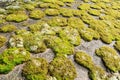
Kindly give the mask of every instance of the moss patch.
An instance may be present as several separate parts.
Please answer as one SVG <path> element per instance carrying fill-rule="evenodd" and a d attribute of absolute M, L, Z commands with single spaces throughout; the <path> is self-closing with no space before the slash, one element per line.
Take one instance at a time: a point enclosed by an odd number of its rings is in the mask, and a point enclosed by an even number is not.
<path fill-rule="evenodd" d="M 60 10 L 54 9 L 46 9 L 45 12 L 46 15 L 52 16 L 56 16 L 60 14 L 59 11 Z"/>
<path fill-rule="evenodd" d="M 49 67 L 50 75 L 53 75 L 51 76 L 56 77 L 57 80 L 74 80 L 75 79 L 77 75 L 76 70 L 73 64 L 70 60 L 65 57 L 58 57 L 54 58 L 54 60 L 50 63 Z"/>
<path fill-rule="evenodd" d="M 51 26 L 55 27 L 56 26 L 66 26 L 67 24 L 67 19 L 66 18 L 58 17 L 53 17 L 52 19 L 48 20 L 48 24 Z"/>
<path fill-rule="evenodd" d="M 0 35 L 0 48 L 5 44 L 7 40 L 6 37 Z"/>
<path fill-rule="evenodd" d="M 4 33 L 8 32 L 12 32 L 16 30 L 18 28 L 16 26 L 11 24 L 6 24 L 8 25 L 5 25 L 0 28 L 0 32 L 4 32 Z"/>
<path fill-rule="evenodd" d="M 79 4 L 78 9 L 84 10 L 86 10 L 90 9 L 90 4 L 86 3 L 84 3 L 80 5 Z"/>
<path fill-rule="evenodd" d="M 115 72 L 120 71 L 120 65 L 119 67 L 120 63 L 119 65 L 120 59 L 120 57 L 114 49 L 106 46 L 104 46 L 98 49 L 96 49 L 96 56 L 97 54 L 100 58 L 101 57 L 105 64 L 105 66 L 109 68 L 110 70 Z"/>
<path fill-rule="evenodd" d="M 17 45 L 21 45 L 21 48 L 23 44 L 24 46 L 24 48 L 29 51 L 32 52 L 36 53 L 43 52 L 46 50 L 46 45 L 44 43 L 41 35 L 40 32 L 36 32 L 32 33 L 28 31 L 23 30 L 17 31 L 17 36 L 13 37 L 12 36 L 10 40 L 12 39 L 12 41 L 8 41 L 11 43 L 9 43 L 11 47 L 12 45 L 12 47 L 15 46 L 17 47 Z M 20 39 L 20 40 L 16 42 L 16 39 Z"/>
<path fill-rule="evenodd" d="M 69 27 L 66 27 L 62 30 L 59 32 L 59 36 L 63 39 L 67 39 L 71 44 L 76 46 L 80 44 L 81 43 L 81 39 L 79 33 L 76 29 L 73 28 L 68 26 Z"/>
<path fill-rule="evenodd" d="M 22 72 L 23 76 L 26 76 L 24 77 L 28 80 L 46 80 L 47 78 L 48 68 L 48 64 L 46 60 L 42 58 L 34 58 L 32 59 L 26 63 L 24 67 L 23 68 Z"/>
<path fill-rule="evenodd" d="M 116 41 L 114 45 L 115 48 L 120 51 L 120 41 Z"/>
<path fill-rule="evenodd" d="M 85 28 L 81 30 L 80 33 L 81 36 L 84 40 L 89 41 L 93 40 L 94 39 L 99 39 L 100 37 L 99 33 L 98 33 L 95 31 L 89 28 Z"/>
<path fill-rule="evenodd" d="M 45 16 L 44 12 L 38 9 L 36 9 L 30 12 L 30 18 L 36 19 L 40 19 L 44 17 Z"/>
<path fill-rule="evenodd" d="M 29 60 L 30 58 L 30 53 L 25 50 L 26 49 L 21 48 L 17 48 L 13 47 L 15 48 L 10 48 L 5 50 L 0 56 L 0 73 L 7 73 L 11 71 L 14 67 L 15 66 Z"/>
<path fill-rule="evenodd" d="M 82 51 L 80 51 L 76 53 L 74 57 L 75 61 L 79 64 L 85 67 L 89 70 L 89 77 L 93 80 L 105 80 L 106 76 L 105 71 L 100 67 L 96 66 L 92 60 L 92 58 L 86 53 Z"/>
<path fill-rule="evenodd" d="M 58 54 L 63 55 L 64 55 L 68 54 L 70 54 L 68 55 L 73 54 L 74 50 L 73 44 L 72 46 L 67 40 L 65 40 L 60 38 L 56 36 L 50 36 L 52 37 L 48 37 L 48 39 L 46 41 L 47 46 L 51 48 L 55 53 L 56 55 L 60 55 Z M 63 47 L 63 45 L 64 45 L 64 46 Z"/>
<path fill-rule="evenodd" d="M 73 15 L 72 9 L 67 8 L 69 9 L 65 8 L 61 8 L 60 11 L 61 15 L 65 17 L 72 17 Z"/>
<path fill-rule="evenodd" d="M 88 13 L 95 16 L 98 16 L 102 13 L 98 10 L 94 10 L 92 9 L 88 11 Z"/>
<path fill-rule="evenodd" d="M 18 13 L 10 14 L 6 17 L 6 20 L 9 21 L 21 22 L 27 20 L 28 18 L 28 16 L 23 12 L 19 13 L 18 11 Z"/>

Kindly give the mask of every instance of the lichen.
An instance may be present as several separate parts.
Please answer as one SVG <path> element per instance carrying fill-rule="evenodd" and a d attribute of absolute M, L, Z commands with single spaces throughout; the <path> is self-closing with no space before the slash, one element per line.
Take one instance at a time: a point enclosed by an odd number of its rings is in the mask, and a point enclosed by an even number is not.
<path fill-rule="evenodd" d="M 31 11 L 29 17 L 30 15 L 30 18 L 36 19 L 40 19 L 44 17 L 45 16 L 44 12 L 38 9 L 34 9 L 36 10 Z"/>
<path fill-rule="evenodd" d="M 16 26 L 11 24 L 6 24 L 8 25 L 5 25 L 0 28 L 0 32 L 4 32 L 4 33 L 8 32 L 12 32 L 16 30 L 18 28 Z"/>
<path fill-rule="evenodd" d="M 5 37 L 1 35 L 0 36 L 0 48 L 5 44 L 7 40 L 6 37 Z"/>
<path fill-rule="evenodd" d="M 48 67 L 48 62 L 43 58 L 34 58 L 30 60 L 31 61 L 26 62 L 25 67 L 24 65 L 22 71 L 23 77 L 24 75 L 27 80 L 46 80 L 47 79 Z"/>
<path fill-rule="evenodd" d="M 14 48 L 16 47 L 7 49 L 5 51 L 4 50 L 2 54 L 0 54 L 0 73 L 7 73 L 11 71 L 14 67 L 15 66 L 29 60 L 30 58 L 30 53 L 28 52 L 23 48 Z"/>
<path fill-rule="evenodd" d="M 48 19 L 48 24 L 53 27 L 58 26 L 66 26 L 67 24 L 67 19 L 66 18 L 58 17 L 55 17 L 51 18 L 49 21 Z"/>
<path fill-rule="evenodd" d="M 120 71 L 120 62 L 119 64 L 120 60 L 120 57 L 114 49 L 110 47 L 104 46 L 102 47 L 98 49 L 97 48 L 95 52 L 97 56 L 101 57 L 104 62 L 106 67 L 112 71 L 116 72 L 119 71 Z"/>
<path fill-rule="evenodd" d="M 58 9 L 46 9 L 45 12 L 46 15 L 51 16 L 56 16 L 60 14 Z"/>
<path fill-rule="evenodd" d="M 21 22 L 27 20 L 28 18 L 28 17 L 25 12 L 17 12 L 19 13 L 8 14 L 10 15 L 6 16 L 6 20 L 9 21 Z"/>
<path fill-rule="evenodd" d="M 55 57 L 51 63 L 50 62 L 49 68 L 50 76 L 51 74 L 54 78 L 55 76 L 57 80 L 74 80 L 75 79 L 77 75 L 76 70 L 73 64 L 70 60 L 65 57 Z"/>

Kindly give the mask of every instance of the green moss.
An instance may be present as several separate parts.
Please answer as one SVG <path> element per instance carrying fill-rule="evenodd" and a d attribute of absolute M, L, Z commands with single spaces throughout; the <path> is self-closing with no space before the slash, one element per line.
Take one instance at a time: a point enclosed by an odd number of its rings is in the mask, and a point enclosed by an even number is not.
<path fill-rule="evenodd" d="M 40 19 L 44 17 L 45 16 L 44 12 L 38 9 L 36 9 L 30 12 L 30 18 L 36 19 Z"/>
<path fill-rule="evenodd" d="M 75 61 L 79 64 L 89 69 L 90 71 L 91 69 L 94 65 L 94 64 L 91 57 L 86 53 L 82 51 L 80 51 L 76 53 L 74 57 Z"/>
<path fill-rule="evenodd" d="M 46 9 L 45 12 L 46 15 L 52 16 L 56 16 L 60 14 L 58 9 Z"/>
<path fill-rule="evenodd" d="M 6 37 L 0 35 L 0 48 L 5 44 L 7 40 Z"/>
<path fill-rule="evenodd" d="M 80 5 L 79 4 L 78 9 L 84 10 L 86 10 L 90 9 L 90 4 L 86 3 L 84 3 Z"/>
<path fill-rule="evenodd" d="M 21 48 L 17 48 L 13 47 L 15 48 L 10 48 L 5 50 L 0 56 L 0 73 L 7 73 L 11 71 L 14 67 L 15 66 L 29 60 L 30 58 L 30 53 L 25 50 L 26 49 Z"/>
<path fill-rule="evenodd" d="M 55 27 L 56 26 L 66 26 L 67 24 L 67 19 L 66 18 L 58 17 L 55 17 L 51 18 L 49 21 L 48 19 L 48 24 L 51 26 Z"/>
<path fill-rule="evenodd" d="M 26 63 L 24 67 L 23 65 L 23 69 L 22 71 L 23 77 L 24 75 L 27 80 L 46 80 L 48 71 L 48 62 L 43 58 L 34 58 L 29 61 L 27 62 Z"/>
<path fill-rule="evenodd" d="M 32 33 L 31 32 L 22 30 L 23 31 L 18 31 L 18 35 L 20 35 L 23 39 L 23 44 L 26 50 L 30 51 L 31 52 L 38 53 L 43 52 L 47 49 L 46 48 L 45 42 L 44 44 L 42 37 L 43 39 L 43 37 L 40 32 L 36 32 Z M 20 40 L 19 43 L 21 42 Z M 14 37 L 13 36 L 13 38 L 14 38 Z"/>
<path fill-rule="evenodd" d="M 106 46 L 104 46 L 98 49 L 96 49 L 96 56 L 97 54 L 100 58 L 101 57 L 105 64 L 105 66 L 109 68 L 110 70 L 115 72 L 120 71 L 120 66 L 119 61 L 120 63 L 120 57 L 114 49 Z"/>
<path fill-rule="evenodd" d="M 91 23 L 89 27 L 96 31 L 100 34 L 100 37 L 102 41 L 109 44 L 110 43 L 111 43 L 114 38 L 110 32 L 110 31 L 107 26 L 108 25 L 104 24 L 104 22 L 99 20 L 97 21 L 98 20 L 94 21 L 95 22 Z"/>
<path fill-rule="evenodd" d="M 77 10 L 73 9 L 73 11 L 72 11 L 74 16 L 80 16 L 81 14 L 81 10 Z"/>
<path fill-rule="evenodd" d="M 42 21 L 39 21 L 35 23 L 30 25 L 29 26 L 30 31 L 34 31 L 32 32 L 36 31 L 40 31 L 42 29 L 42 25 L 46 22 Z"/>
<path fill-rule="evenodd" d="M 0 24 L 2 24 L 6 22 L 5 17 L 5 15 L 0 15 Z"/>
<path fill-rule="evenodd" d="M 0 32 L 4 32 L 4 33 L 8 32 L 12 32 L 16 30 L 18 28 L 16 26 L 11 24 L 6 24 L 8 25 L 5 25 L 0 28 Z"/>
<path fill-rule="evenodd" d="M 34 10 L 36 8 L 31 4 L 25 4 L 24 6 L 26 10 Z"/>
<path fill-rule="evenodd" d="M 116 41 L 114 45 L 115 48 L 120 51 L 120 41 Z"/>
<path fill-rule="evenodd" d="M 46 38 L 46 43 L 48 47 L 49 47 L 54 51 L 56 55 L 60 55 L 58 54 L 64 55 L 68 54 L 70 54 L 68 55 L 73 54 L 74 50 L 73 44 L 72 46 L 67 40 L 60 39 L 60 38 L 55 36 L 51 36 L 50 38 L 49 36 L 47 40 Z"/>
<path fill-rule="evenodd" d="M 47 2 L 54 3 L 60 0 L 42 0 L 43 2 Z M 59 1 L 66 2 L 74 2 L 74 0 L 61 0 Z"/>
<path fill-rule="evenodd" d="M 69 2 L 70 3 L 75 1 L 73 0 L 61 0 L 59 1 L 65 2 Z"/>
<path fill-rule="evenodd" d="M 60 14 L 65 17 L 72 17 L 73 15 L 72 9 L 66 8 L 61 8 L 60 10 Z"/>
<path fill-rule="evenodd" d="M 93 17 L 84 11 L 83 10 L 80 16 L 80 17 L 84 23 L 88 24 L 88 25 L 92 23 L 94 22 L 92 21 L 95 21 L 94 17 Z"/>
<path fill-rule="evenodd" d="M 75 79 L 77 75 L 76 70 L 73 64 L 70 60 L 65 57 L 55 57 L 53 61 L 52 61 L 49 66 L 50 76 L 51 74 L 54 78 L 55 76 L 57 80 L 74 80 Z"/>
<path fill-rule="evenodd" d="M 27 20 L 28 18 L 28 16 L 23 12 L 19 13 L 18 11 L 18 13 L 10 14 L 6 17 L 6 20 L 9 21 L 21 22 Z"/>
<path fill-rule="evenodd" d="M 107 80 L 107 75 L 103 69 L 101 67 L 95 66 L 89 73 L 88 71 L 89 76 L 91 79 L 92 80 Z"/>
<path fill-rule="evenodd" d="M 75 29 L 71 27 L 65 27 L 64 29 L 59 32 L 59 36 L 63 39 L 67 39 L 71 44 L 76 46 L 80 44 L 81 43 L 81 39 L 78 31 Z"/>
<path fill-rule="evenodd" d="M 89 28 L 85 28 L 81 30 L 80 33 L 81 36 L 84 40 L 89 41 L 93 40 L 94 39 L 99 39 L 100 37 L 99 33 L 98 33 L 95 31 Z"/>
<path fill-rule="evenodd" d="M 6 74 L 10 72 L 11 70 L 12 72 L 12 70 L 15 66 L 12 64 L 0 64 L 0 74 Z"/>
<path fill-rule="evenodd" d="M 93 9 L 95 9 L 100 10 L 101 8 L 101 7 L 95 4 L 89 6 Z"/>
<path fill-rule="evenodd" d="M 74 57 L 75 61 L 79 64 L 83 66 L 89 70 L 89 77 L 93 80 L 105 80 L 106 75 L 104 70 L 100 67 L 95 65 L 91 57 L 86 53 L 82 51 L 78 51 L 78 53 L 77 51 Z"/>
<path fill-rule="evenodd" d="M 94 10 L 92 9 L 88 11 L 88 13 L 94 16 L 98 16 L 102 13 L 98 10 Z"/>
<path fill-rule="evenodd" d="M 68 18 L 68 26 L 72 27 L 78 30 L 79 31 L 85 27 L 85 25 L 80 18 L 72 17 L 70 18 Z"/>
<path fill-rule="evenodd" d="M 41 8 L 54 8 L 57 9 L 61 7 L 56 3 L 42 3 L 38 6 Z"/>

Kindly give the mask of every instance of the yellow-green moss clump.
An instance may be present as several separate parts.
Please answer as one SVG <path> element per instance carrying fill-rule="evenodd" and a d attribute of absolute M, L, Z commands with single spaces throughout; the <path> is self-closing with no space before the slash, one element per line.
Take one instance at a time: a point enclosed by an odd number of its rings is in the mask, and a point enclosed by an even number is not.
<path fill-rule="evenodd" d="M 72 27 L 78 30 L 79 31 L 83 29 L 85 27 L 86 27 L 82 20 L 80 18 L 72 17 L 70 18 L 68 18 L 68 26 Z"/>
<path fill-rule="evenodd" d="M 43 58 L 34 58 L 30 60 L 31 61 L 26 62 L 25 66 L 23 68 L 22 73 L 24 77 L 25 75 L 26 80 L 47 80 L 48 66 L 48 62 Z"/>
<path fill-rule="evenodd" d="M 0 27 L 0 32 L 4 32 L 4 33 L 8 32 L 12 32 L 16 30 L 18 28 L 16 26 L 11 24 L 6 24 L 8 25 L 3 25 L 5 26 Z"/>
<path fill-rule="evenodd" d="M 114 38 L 112 35 L 111 31 L 110 30 L 105 23 L 104 25 L 104 22 L 99 20 L 98 20 L 94 21 L 92 22 L 94 23 L 90 23 L 89 27 L 96 31 L 100 34 L 100 37 L 102 41 L 109 44 L 110 43 L 111 43 Z"/>
<path fill-rule="evenodd" d="M 59 32 L 59 36 L 63 39 L 67 39 L 71 44 L 76 46 L 79 45 L 80 45 L 81 41 L 81 39 L 78 31 L 75 29 L 71 27 L 68 26 L 64 28 L 64 29 Z"/>
<path fill-rule="evenodd" d="M 99 33 L 95 31 L 90 28 L 85 28 L 81 30 L 80 33 L 81 36 L 84 40 L 89 41 L 93 40 L 94 39 L 99 39 L 100 37 Z"/>
<path fill-rule="evenodd" d="M 11 71 L 14 67 L 15 66 L 29 60 L 30 58 L 30 53 L 28 52 L 23 48 L 17 48 L 13 47 L 15 48 L 10 48 L 5 50 L 4 52 L 0 54 L 0 73 L 7 73 Z"/>
<path fill-rule="evenodd" d="M 65 2 L 74 2 L 74 0 L 54 0 L 56 1 L 52 0 L 42 0 L 40 1 L 47 2 L 54 3 L 58 1 Z"/>
<path fill-rule="evenodd" d="M 41 8 L 50 8 L 55 9 L 59 9 L 62 4 L 60 5 L 56 3 L 42 3 L 38 6 Z M 63 3 L 63 5 L 64 5 L 64 4 Z"/>
<path fill-rule="evenodd" d="M 37 53 L 42 52 L 44 52 L 46 49 L 46 45 L 44 43 L 41 35 L 40 32 L 36 32 L 32 33 L 28 31 L 22 30 L 18 31 L 17 32 L 17 36 L 14 36 L 10 38 L 9 43 L 11 47 L 16 46 L 16 47 L 20 47 L 21 46 L 22 47 L 23 45 L 25 49 L 31 52 Z"/>
<path fill-rule="evenodd" d="M 89 70 L 89 77 L 93 80 L 105 80 L 106 75 L 104 70 L 100 67 L 96 66 L 92 60 L 92 58 L 86 53 L 82 51 L 80 51 L 76 53 L 74 57 L 75 61 L 79 64 L 83 66 Z"/>
<path fill-rule="evenodd" d="M 30 18 L 36 19 L 40 19 L 44 17 L 45 16 L 44 12 L 38 9 L 34 9 L 36 10 L 31 11 L 29 17 L 30 15 Z"/>
<path fill-rule="evenodd" d="M 108 67 L 109 70 L 110 68 L 110 70 L 115 72 L 120 71 L 120 62 L 119 64 L 120 60 L 120 57 L 114 49 L 106 46 L 104 46 L 102 47 L 98 49 L 97 48 L 95 52 L 97 56 L 101 57 L 104 62 L 106 67 Z"/>
<path fill-rule="evenodd" d="M 58 9 L 46 9 L 45 12 L 46 15 L 51 16 L 56 16 L 60 14 Z"/>
<path fill-rule="evenodd" d="M 82 10 L 86 10 L 90 9 L 90 4 L 86 3 L 84 3 L 80 5 L 79 4 L 78 9 Z"/>
<path fill-rule="evenodd" d="M 101 14 L 100 10 L 96 10 L 92 9 L 88 11 L 88 13 L 94 16 L 99 16 Z"/>
<path fill-rule="evenodd" d="M 1 35 L 0 36 L 0 48 L 5 44 L 7 40 L 5 39 L 7 38 Z"/>
<path fill-rule="evenodd" d="M 65 57 L 55 57 L 51 63 L 50 63 L 49 67 L 49 71 L 51 76 L 56 77 L 57 80 L 74 80 L 75 79 L 77 75 L 76 70 L 73 64 L 70 60 Z"/>
<path fill-rule="evenodd" d="M 10 15 L 6 16 L 6 20 L 9 21 L 20 22 L 24 21 L 28 19 L 28 17 L 25 12 L 17 12 L 19 13 L 8 14 Z"/>
<path fill-rule="evenodd" d="M 60 10 L 60 14 L 65 17 L 72 17 L 73 15 L 73 10 L 68 8 L 61 8 Z"/>
<path fill-rule="evenodd" d="M 54 17 L 48 20 L 48 24 L 53 27 L 58 26 L 66 26 L 67 24 L 67 19 L 66 18 L 58 17 Z"/>
<path fill-rule="evenodd" d="M 31 4 L 24 4 L 24 8 L 27 10 L 34 10 L 35 8 L 35 6 Z"/>
<path fill-rule="evenodd" d="M 114 45 L 115 48 L 120 51 L 120 41 L 116 41 Z"/>
<path fill-rule="evenodd" d="M 73 54 L 74 50 L 73 44 L 72 46 L 67 40 L 65 40 L 60 38 L 56 36 L 50 36 L 52 37 L 48 37 L 48 39 L 46 41 L 47 46 L 51 48 L 55 53 L 56 55 L 60 55 L 58 54 L 63 55 L 69 54 L 67 55 Z"/>
<path fill-rule="evenodd" d="M 44 24 L 46 23 L 43 21 L 39 21 L 35 23 L 30 25 L 29 26 L 30 31 L 34 32 L 35 31 L 41 31 L 43 23 Z"/>

